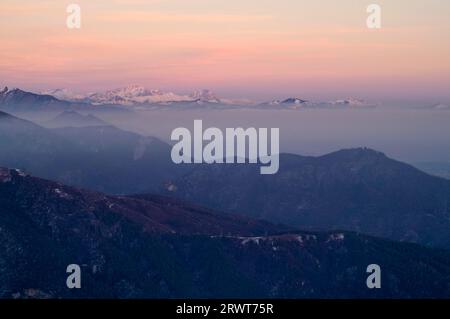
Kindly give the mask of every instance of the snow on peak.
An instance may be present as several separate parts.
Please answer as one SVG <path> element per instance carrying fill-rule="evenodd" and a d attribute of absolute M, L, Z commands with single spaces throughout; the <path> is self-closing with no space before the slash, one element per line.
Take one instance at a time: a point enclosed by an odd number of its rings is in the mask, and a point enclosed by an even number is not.
<path fill-rule="evenodd" d="M 215 104 L 226 105 L 255 107 L 298 110 L 299 109 L 320 108 L 361 108 L 377 106 L 373 104 L 369 104 L 363 100 L 355 98 L 338 99 L 333 101 L 325 102 L 312 101 L 297 97 L 289 97 L 284 99 L 271 101 L 258 104 L 253 101 L 246 99 L 224 99 L 220 98 L 212 91 L 208 89 L 198 90 L 190 94 L 179 94 L 171 92 L 166 92 L 159 89 L 148 89 L 142 86 L 136 84 L 101 92 L 96 92 L 85 94 L 76 94 L 67 89 L 61 89 L 50 90 L 42 93 L 54 96 L 59 99 L 75 102 L 83 102 L 90 103 L 94 105 L 106 105 L 139 106 L 153 105 L 157 104 L 164 105 L 170 105 L 177 102 L 201 105 Z M 450 106 L 443 104 L 439 104 L 429 107 L 430 109 L 445 110 L 450 109 Z"/>
<path fill-rule="evenodd" d="M 315 101 L 306 100 L 301 98 L 295 97 L 291 97 L 283 100 L 274 100 L 270 102 L 260 104 L 260 106 L 267 108 L 271 106 L 276 108 L 287 109 L 310 109 L 312 108 L 317 109 L 348 108 L 365 108 L 377 106 L 374 104 L 370 104 L 360 99 L 352 98 L 340 99 L 332 101 L 327 102 Z"/>
<path fill-rule="evenodd" d="M 290 98 L 288 98 L 281 102 L 283 104 L 304 104 L 308 102 L 307 100 L 304 100 L 300 98 L 294 97 Z"/>
<path fill-rule="evenodd" d="M 191 98 L 195 100 L 200 101 L 214 103 L 220 103 L 221 101 L 211 90 L 203 89 L 204 90 L 200 90 L 196 91 L 190 95 Z"/>
<path fill-rule="evenodd" d="M 314 103 L 304 99 L 296 97 L 291 97 L 281 100 L 277 99 L 266 103 L 262 103 L 265 105 L 282 106 L 286 106 L 291 107 L 289 106 L 295 107 L 308 106 L 312 106 Z"/>
<path fill-rule="evenodd" d="M 163 103 L 192 100 L 189 97 L 175 94 L 171 92 L 167 92 L 157 89 L 150 90 L 138 85 L 129 85 L 129 86 L 108 91 L 101 93 L 95 93 L 88 96 L 88 99 L 94 104 L 112 104 L 129 105 L 159 103 Z"/>
<path fill-rule="evenodd" d="M 130 85 L 128 86 L 123 88 L 119 88 L 112 91 L 110 93 L 118 95 L 125 98 L 130 98 L 142 96 L 151 95 L 152 93 L 142 86 L 136 85 Z"/>
<path fill-rule="evenodd" d="M 99 93 L 94 93 L 88 96 L 93 101 L 100 103 L 107 102 L 113 102 L 130 99 L 151 94 L 151 93 L 141 86 L 135 85 L 131 85 L 129 86 L 115 89 Z"/>
<path fill-rule="evenodd" d="M 340 99 L 333 101 L 330 102 L 330 104 L 340 106 L 366 106 L 368 105 L 365 101 L 361 99 L 351 98 L 347 98 L 345 99 Z"/>
<path fill-rule="evenodd" d="M 270 102 L 260 104 L 265 107 L 269 106 L 273 106 L 278 108 L 289 109 L 295 109 L 308 108 L 315 107 L 316 103 L 301 98 L 295 97 L 291 97 L 281 100 L 273 100 Z"/>
<path fill-rule="evenodd" d="M 189 95 L 182 95 L 171 92 L 167 92 L 157 89 L 148 89 L 139 85 L 129 85 L 124 87 L 102 92 L 94 92 L 83 95 L 76 94 L 66 89 L 59 89 L 43 92 L 42 93 L 48 94 L 63 100 L 74 101 L 83 101 L 91 103 L 95 105 L 101 105 L 110 104 L 132 106 L 136 105 L 162 103 L 163 104 L 169 104 L 175 102 L 200 102 L 217 103 L 232 104 L 233 101 L 219 99 L 212 91 L 204 89 L 203 90 L 199 90 Z"/>
<path fill-rule="evenodd" d="M 75 101 L 84 99 L 85 97 L 84 95 L 75 93 L 72 91 L 68 89 L 64 88 L 59 88 L 55 89 L 41 92 L 39 93 L 46 95 L 50 95 L 58 99 L 62 100 L 71 101 Z"/>

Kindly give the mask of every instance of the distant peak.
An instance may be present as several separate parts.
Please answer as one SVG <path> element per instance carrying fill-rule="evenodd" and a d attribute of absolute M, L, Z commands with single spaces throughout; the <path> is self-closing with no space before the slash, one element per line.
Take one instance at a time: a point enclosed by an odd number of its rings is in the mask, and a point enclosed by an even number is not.
<path fill-rule="evenodd" d="M 198 90 L 192 93 L 190 96 L 195 100 L 210 102 L 218 102 L 220 101 L 218 97 L 215 94 L 215 93 L 208 89 L 201 89 L 203 90 Z"/>
<path fill-rule="evenodd" d="M 322 156 L 325 157 L 336 157 L 348 159 L 348 160 L 362 157 L 365 158 L 387 158 L 387 156 L 383 153 L 379 151 L 370 148 L 364 147 L 359 147 L 357 148 L 344 149 Z"/>
<path fill-rule="evenodd" d="M 355 106 L 367 106 L 368 104 L 367 102 L 361 99 L 351 97 L 347 97 L 349 98 L 334 100 L 336 101 L 331 101 L 330 103 L 334 105 Z"/>
<path fill-rule="evenodd" d="M 309 101 L 296 97 L 290 97 L 292 98 L 288 98 L 282 101 L 281 103 L 286 104 L 303 104 L 308 102 Z"/>
<path fill-rule="evenodd" d="M 148 91 L 145 87 L 138 85 L 129 85 L 123 88 L 119 88 L 112 91 L 115 92 L 122 92 L 126 94 L 129 93 L 127 94 L 135 95 L 144 94 L 148 93 Z"/>

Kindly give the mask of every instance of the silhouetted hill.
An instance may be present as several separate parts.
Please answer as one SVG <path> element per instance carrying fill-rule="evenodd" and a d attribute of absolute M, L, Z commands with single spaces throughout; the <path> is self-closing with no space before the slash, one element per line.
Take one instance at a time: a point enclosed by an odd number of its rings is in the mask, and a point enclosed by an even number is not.
<path fill-rule="evenodd" d="M 6 88 L 0 92 L 0 109 L 10 111 L 24 111 L 49 110 L 55 110 L 68 109 L 71 105 L 71 103 L 66 101 L 61 101 L 50 95 L 46 95 L 36 94 L 18 89 L 9 90 Z"/>
<path fill-rule="evenodd" d="M 340 151 L 320 157 L 307 157 L 285 154 L 280 155 L 280 171 L 274 175 L 260 175 L 258 166 L 252 165 L 214 165 L 197 167 L 188 174 L 170 184 L 166 194 L 228 212 L 245 213 L 249 216 L 287 224 L 306 229 L 342 229 L 361 232 L 377 236 L 398 240 L 416 242 L 428 245 L 450 248 L 450 181 L 428 175 L 408 165 L 391 159 L 379 152 L 368 149 L 359 148 Z"/>
<path fill-rule="evenodd" d="M 88 115 L 83 115 L 77 112 L 73 111 L 65 111 L 59 114 L 54 118 L 49 121 L 42 123 L 45 127 L 53 128 L 70 127 L 78 127 L 99 126 L 108 126 L 111 125 L 98 118 L 90 114 Z"/>
<path fill-rule="evenodd" d="M 73 128 L 46 129 L 31 122 L 20 119 L 4 113 L 0 120 L 0 165 L 20 168 L 37 176 L 60 181 L 70 185 L 81 186 L 110 193 L 141 193 L 154 191 L 167 181 L 184 172 L 185 168 L 173 164 L 170 158 L 170 146 L 153 137 L 145 137 L 132 133 L 124 131 L 112 126 Z"/>
<path fill-rule="evenodd" d="M 318 157 L 305 157 L 289 154 L 281 154 L 280 171 L 274 175 L 260 175 L 258 165 L 174 165 L 170 157 L 170 146 L 155 138 L 145 137 L 110 126 L 76 128 L 46 129 L 32 123 L 4 114 L 0 119 L 0 165 L 21 168 L 37 176 L 59 181 L 68 184 L 113 194 L 157 193 L 183 199 L 219 210 L 312 230 L 342 230 L 357 231 L 376 236 L 446 248 L 450 248 L 450 227 L 449 223 L 450 181 L 430 176 L 406 164 L 390 159 L 380 152 L 362 148 L 345 150 Z"/>

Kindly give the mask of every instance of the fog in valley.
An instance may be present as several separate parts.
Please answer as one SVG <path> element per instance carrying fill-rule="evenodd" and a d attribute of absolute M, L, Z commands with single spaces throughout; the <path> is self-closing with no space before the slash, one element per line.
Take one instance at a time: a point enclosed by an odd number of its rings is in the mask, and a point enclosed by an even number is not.
<path fill-rule="evenodd" d="M 361 110 L 299 110 L 295 111 L 241 110 L 235 110 L 145 111 L 140 111 L 119 114 L 107 112 L 95 113 L 95 116 L 122 129 L 148 136 L 155 136 L 166 142 L 170 142 L 170 135 L 173 129 L 180 127 L 185 127 L 192 130 L 194 119 L 202 119 L 204 128 L 215 126 L 223 129 L 229 127 L 257 128 L 264 127 L 280 127 L 280 147 L 282 152 L 294 153 L 304 155 L 320 155 L 341 149 L 363 146 L 379 150 L 396 159 L 410 163 L 417 162 L 450 162 L 450 112 L 445 111 L 377 108 Z M 45 125 L 45 121 L 51 119 L 56 114 L 48 113 L 36 119 L 35 114 L 22 114 L 21 116 Z"/>
<path fill-rule="evenodd" d="M 120 128 L 147 136 L 154 136 L 171 144 L 170 137 L 172 130 L 178 127 L 185 127 L 192 130 L 194 119 L 202 119 L 204 128 L 215 126 L 222 129 L 240 127 L 270 128 L 275 127 L 280 128 L 280 148 L 282 152 L 316 156 L 346 148 L 367 147 L 381 151 L 393 158 L 410 163 L 425 162 L 436 162 L 443 163 L 450 162 L 450 111 L 445 111 L 383 106 L 372 109 L 351 109 L 341 110 L 320 109 L 298 110 L 253 110 L 249 109 L 235 110 L 145 110 L 125 112 L 85 112 Z M 58 113 L 23 113 L 17 115 L 45 126 L 47 121 L 55 117 Z"/>

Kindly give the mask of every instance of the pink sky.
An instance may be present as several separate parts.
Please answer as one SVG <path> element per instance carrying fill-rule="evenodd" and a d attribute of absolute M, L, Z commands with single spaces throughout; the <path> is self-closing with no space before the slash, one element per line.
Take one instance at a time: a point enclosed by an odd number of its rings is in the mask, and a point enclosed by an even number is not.
<path fill-rule="evenodd" d="M 0 85 L 16 86 L 32 90 L 42 90 L 65 87 L 77 91 L 91 91 L 114 88 L 130 84 L 186 92 L 199 88 L 210 88 L 225 96 L 259 98 L 293 95 L 309 97 L 342 97 L 350 95 L 368 98 L 437 97 L 450 99 L 450 2 L 417 0 L 377 1 L 382 7 L 382 30 L 368 30 L 365 23 L 367 17 L 366 6 L 374 1 L 332 0 L 317 1 L 281 0 L 277 1 L 261 0 L 257 2 L 250 0 L 175 0 L 131 1 L 82 0 L 74 1 L 82 7 L 82 29 L 70 30 L 65 27 L 67 1 L 23 0 L 1 0 L 0 5 Z"/>

